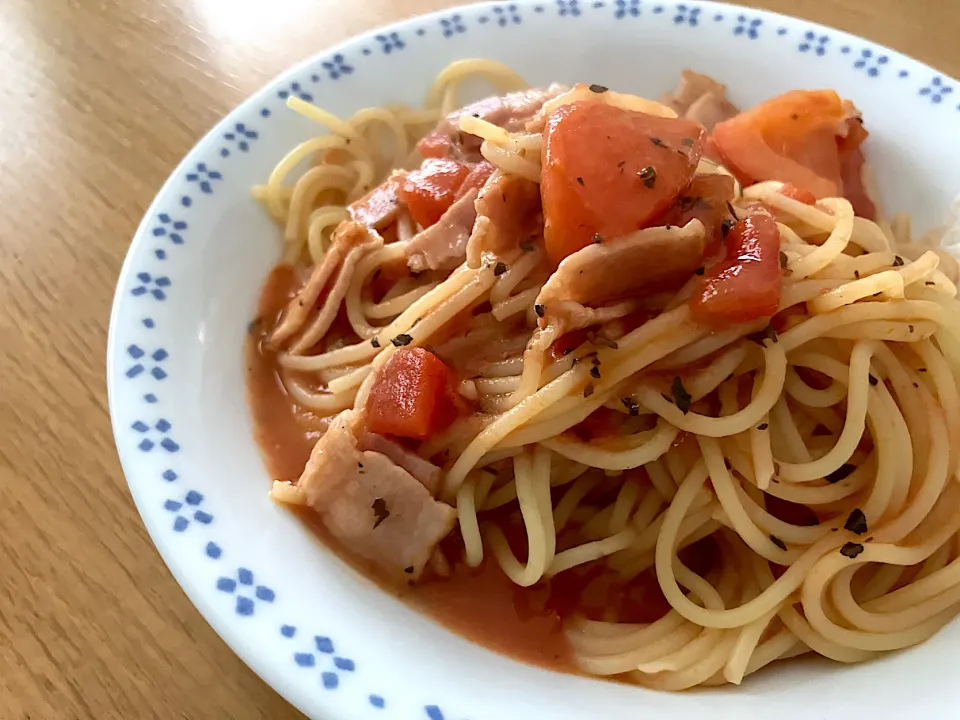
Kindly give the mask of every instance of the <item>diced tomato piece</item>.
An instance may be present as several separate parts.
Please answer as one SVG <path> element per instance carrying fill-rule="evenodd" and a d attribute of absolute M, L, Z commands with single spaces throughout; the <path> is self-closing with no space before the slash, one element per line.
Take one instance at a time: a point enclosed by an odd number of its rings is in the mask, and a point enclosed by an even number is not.
<path fill-rule="evenodd" d="M 766 180 L 779 180 L 809 191 L 818 198 L 838 195 L 842 188 L 840 161 L 837 145 L 837 132 L 846 112 L 843 102 L 835 92 L 829 90 L 813 91 L 796 90 L 780 95 L 717 125 L 714 129 L 713 137 L 726 166 L 744 183 Z"/>
<path fill-rule="evenodd" d="M 456 412 L 452 394 L 453 374 L 442 361 L 426 349 L 402 347 L 396 350 L 381 370 L 371 390 L 366 404 L 367 418 L 367 430 L 374 433 L 417 439 L 424 439 L 436 432 L 452 420 Z"/>
<path fill-rule="evenodd" d="M 417 149 L 420 155 L 424 158 L 448 158 L 452 153 L 452 140 L 449 133 L 438 130 L 434 130 L 423 137 L 417 144 Z"/>
<path fill-rule="evenodd" d="M 733 178 L 720 174 L 696 175 L 689 185 L 671 205 L 663 216 L 658 219 L 658 224 L 683 226 L 693 219 L 698 219 L 704 224 L 708 241 L 705 257 L 710 258 L 715 256 L 722 242 L 721 228 L 724 220 L 733 220 L 728 204 L 734 198 L 735 188 Z"/>
<path fill-rule="evenodd" d="M 816 198 L 813 193 L 805 189 L 798 188 L 791 183 L 787 183 L 780 189 L 780 194 L 797 201 L 811 206 L 815 204 Z"/>
<path fill-rule="evenodd" d="M 705 131 L 699 124 L 683 119 L 662 118 L 622 109 L 600 102 L 584 101 L 561 106 L 548 117 L 542 154 L 541 192 L 545 219 L 545 242 L 549 256 L 556 263 L 592 242 L 595 235 L 612 239 L 648 226 L 651 220 L 663 213 L 674 199 L 691 181 L 702 152 Z"/>
<path fill-rule="evenodd" d="M 413 219 L 424 228 L 431 226 L 439 219 L 455 200 L 457 191 L 470 172 L 468 167 L 452 160 L 434 159 L 426 159 L 418 170 L 410 172 L 401 186 L 398 196 L 407 206 Z"/>
<path fill-rule="evenodd" d="M 589 330 L 586 328 L 581 328 L 564 334 L 553 343 L 550 348 L 550 354 L 557 361 L 568 354 L 584 343 L 588 339 Z"/>
<path fill-rule="evenodd" d="M 475 189 L 480 190 L 493 173 L 495 169 L 493 165 L 486 160 L 482 160 L 471 169 L 457 191 L 455 199 L 459 199 L 471 190 Z"/>
<path fill-rule="evenodd" d="M 698 286 L 690 300 L 693 316 L 702 323 L 719 326 L 745 322 L 763 317 L 772 317 L 778 310 L 782 286 L 782 276 L 779 261 L 780 235 L 774 219 L 766 214 L 756 214 L 738 221 L 727 235 L 726 242 L 727 255 L 725 260 L 708 269 L 699 281 Z"/>
<path fill-rule="evenodd" d="M 862 142 L 868 137 L 868 133 L 859 119 L 851 119 L 849 125 L 847 136 L 838 140 L 844 196 L 850 201 L 856 214 L 871 220 L 875 220 L 877 216 L 876 206 L 867 193 L 863 181 L 863 169 L 865 161 L 862 149 Z"/>

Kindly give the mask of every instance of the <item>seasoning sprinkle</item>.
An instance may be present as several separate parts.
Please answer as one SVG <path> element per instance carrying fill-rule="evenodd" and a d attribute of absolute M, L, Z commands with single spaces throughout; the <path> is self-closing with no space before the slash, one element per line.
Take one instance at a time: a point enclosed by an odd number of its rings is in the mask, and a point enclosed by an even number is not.
<path fill-rule="evenodd" d="M 918 388 L 919 388 L 919 384 L 917 382 L 913 382 L 913 387 Z"/>
<path fill-rule="evenodd" d="M 774 462 L 774 472 L 777 476 L 780 474 L 781 468 L 780 464 L 776 462 Z"/>
<path fill-rule="evenodd" d="M 637 403 L 633 399 L 629 397 L 625 397 L 620 400 L 624 406 L 628 411 L 630 416 L 639 416 L 639 407 Z"/>
<path fill-rule="evenodd" d="M 390 516 L 390 512 L 387 507 L 385 500 L 380 497 L 374 499 L 371 507 L 376 518 L 373 527 L 375 529 L 386 519 Z"/>
<path fill-rule="evenodd" d="M 520 245 L 521 249 L 525 252 L 531 252 L 535 250 L 535 246 L 532 240 L 525 240 Z"/>
<path fill-rule="evenodd" d="M 655 186 L 657 175 L 656 169 L 652 166 L 646 166 L 640 170 L 637 174 L 640 179 L 643 180 L 644 184 L 648 189 L 652 189 Z"/>
<path fill-rule="evenodd" d="M 845 463 L 836 470 L 826 476 L 826 480 L 830 483 L 833 484 L 842 480 L 848 477 L 855 471 L 856 467 L 850 463 Z"/>
<path fill-rule="evenodd" d="M 687 137 L 682 140 L 682 144 L 687 147 L 691 147 L 693 146 L 695 142 L 693 138 L 692 138 Z"/>
<path fill-rule="evenodd" d="M 668 148 L 668 145 L 661 140 L 660 138 L 656 137 L 650 137 L 651 142 L 656 146 L 664 148 Z"/>
<path fill-rule="evenodd" d="M 595 365 L 595 366 L 591 368 L 590 373 L 590 375 L 596 379 L 600 379 L 601 375 L 599 367 Z"/>
<path fill-rule="evenodd" d="M 589 87 L 590 91 L 597 93 L 602 93 L 607 92 L 610 88 L 597 84 L 591 84 Z"/>
<path fill-rule="evenodd" d="M 408 566 L 404 568 L 404 572 L 407 574 L 413 574 L 414 570 L 414 566 Z"/>
<path fill-rule="evenodd" d="M 380 348 L 381 346 L 378 337 L 374 336 L 371 340 L 371 345 L 375 348 Z"/>
<path fill-rule="evenodd" d="M 507 266 L 504 262 L 500 261 L 496 263 L 494 270 L 494 275 L 499 276 L 503 274 L 507 271 Z"/>
<path fill-rule="evenodd" d="M 692 404 L 692 398 L 684 386 L 680 377 L 674 377 L 672 384 L 672 390 L 674 403 L 677 407 L 684 415 L 688 413 Z"/>
<path fill-rule="evenodd" d="M 851 542 L 846 542 L 840 549 L 841 554 L 849 558 L 853 559 L 863 552 L 864 548 L 862 544 Z"/>
<path fill-rule="evenodd" d="M 911 333 L 911 335 L 914 331 L 915 330 L 914 325 L 910 324 L 908 326 L 909 333 Z"/>
<path fill-rule="evenodd" d="M 583 393 L 583 397 L 586 398 L 590 397 L 594 392 L 594 387 L 593 383 L 587 383 L 584 388 Z"/>
<path fill-rule="evenodd" d="M 788 257 L 785 252 L 781 251 L 779 253 L 779 260 L 780 268 L 785 270 L 788 266 Z"/>
<path fill-rule="evenodd" d="M 595 233 L 592 239 L 593 244 L 601 244 L 603 240 L 602 236 L 598 233 Z"/>
<path fill-rule="evenodd" d="M 868 527 L 865 515 L 861 509 L 855 508 L 849 515 L 843 528 L 857 535 L 861 535 L 867 532 Z"/>
<path fill-rule="evenodd" d="M 854 270 L 854 275 L 856 279 L 860 279 L 860 274 L 858 270 Z"/>
<path fill-rule="evenodd" d="M 922 367 L 917 369 L 917 371 L 923 373 L 927 372 L 927 368 L 926 367 Z"/>
<path fill-rule="evenodd" d="M 799 114 L 795 113 L 792 113 L 791 115 L 791 119 L 794 120 L 798 120 L 799 118 Z"/>
<path fill-rule="evenodd" d="M 925 285 L 928 286 L 935 286 L 936 284 L 935 282 L 931 281 L 925 281 Z"/>
<path fill-rule="evenodd" d="M 782 540 L 775 536 L 771 534 L 770 537 L 771 542 L 775 545 L 781 550 L 786 551 L 787 549 L 786 544 Z"/>
<path fill-rule="evenodd" d="M 705 267 L 701 266 L 694 271 L 695 274 L 699 276 L 703 276 L 705 273 Z"/>
<path fill-rule="evenodd" d="M 869 374 L 868 377 L 869 382 L 871 386 L 875 386 L 877 385 L 879 381 L 873 374 Z"/>
<path fill-rule="evenodd" d="M 545 305 L 541 304 L 536 304 L 534 308 L 535 312 L 538 317 L 543 318 L 545 314 L 545 309 L 546 311 Z"/>
<path fill-rule="evenodd" d="M 900 267 L 904 265 L 904 261 L 902 257 L 898 255 L 894 257 L 893 266 L 894 267 Z"/>
<path fill-rule="evenodd" d="M 582 177 L 578 176 L 576 179 L 577 182 L 582 186 L 586 185 L 585 184 L 584 181 Z"/>
<path fill-rule="evenodd" d="M 626 160 L 622 160 L 617 163 L 617 167 L 619 168 L 623 168 L 626 162 Z"/>
<path fill-rule="evenodd" d="M 735 221 L 729 218 L 723 220 L 721 224 L 721 232 L 723 237 L 726 237 L 735 225 Z"/>
<path fill-rule="evenodd" d="M 764 422 L 757 426 L 757 430 L 761 431 L 766 430 L 768 429 L 769 425 L 768 423 Z"/>
<path fill-rule="evenodd" d="M 392 344 L 397 347 L 405 346 L 409 344 L 413 339 L 411 335 L 405 333 L 401 333 L 392 339 Z"/>
<path fill-rule="evenodd" d="M 764 347 L 767 340 L 769 340 L 773 343 L 778 343 L 778 336 L 776 331 L 772 325 L 768 325 L 767 327 L 760 331 L 746 335 L 748 339 Z"/>

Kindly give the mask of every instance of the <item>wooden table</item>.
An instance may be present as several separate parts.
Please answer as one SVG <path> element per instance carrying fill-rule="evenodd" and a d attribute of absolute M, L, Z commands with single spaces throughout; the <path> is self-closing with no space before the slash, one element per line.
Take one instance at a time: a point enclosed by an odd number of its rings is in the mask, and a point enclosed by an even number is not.
<path fill-rule="evenodd" d="M 181 718 L 284 718 L 300 716 L 237 658 L 201 618 L 174 581 L 151 544 L 131 500 L 117 460 L 108 417 L 104 350 L 113 288 L 130 239 L 146 207 L 175 164 L 220 116 L 289 64 L 372 26 L 452 4 L 447 0 L 268 0 L 3 0 L 0 9 L 0 425 L 0 719 L 13 720 Z M 755 4 L 839 27 L 906 52 L 960 78 L 956 31 L 960 24 L 960 4 L 917 0 L 765 0 Z"/>

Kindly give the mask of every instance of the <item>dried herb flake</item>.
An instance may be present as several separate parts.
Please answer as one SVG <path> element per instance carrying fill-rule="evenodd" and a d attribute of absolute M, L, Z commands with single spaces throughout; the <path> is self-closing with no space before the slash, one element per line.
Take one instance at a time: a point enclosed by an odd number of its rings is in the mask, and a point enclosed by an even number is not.
<path fill-rule="evenodd" d="M 868 380 L 871 386 L 876 386 L 879 381 L 872 373 L 868 375 Z"/>
<path fill-rule="evenodd" d="M 863 552 L 864 548 L 862 544 L 851 542 L 846 542 L 840 549 L 841 554 L 852 559 L 856 557 Z"/>
<path fill-rule="evenodd" d="M 650 137 L 651 142 L 655 145 L 662 148 L 668 148 L 669 146 L 665 143 L 658 137 Z"/>
<path fill-rule="evenodd" d="M 582 186 L 586 185 L 585 184 L 584 181 L 582 177 L 578 176 L 576 179 L 577 182 Z"/>
<path fill-rule="evenodd" d="M 694 271 L 695 274 L 699 276 L 703 276 L 705 273 L 705 267 L 701 266 Z"/>
<path fill-rule="evenodd" d="M 371 345 L 375 348 L 380 348 L 381 346 L 378 337 L 374 336 L 371 340 Z"/>
<path fill-rule="evenodd" d="M 507 266 L 504 262 L 500 261 L 496 263 L 494 270 L 494 275 L 499 276 L 503 274 L 507 271 Z"/>
<path fill-rule="evenodd" d="M 390 516 L 390 512 L 387 507 L 385 500 L 379 497 L 374 499 L 371 507 L 376 518 L 373 527 L 375 529 L 386 519 Z"/>
<path fill-rule="evenodd" d="M 672 390 L 674 403 L 677 407 L 684 415 L 688 413 L 692 404 L 692 398 L 684 386 L 680 377 L 674 377 L 671 388 Z"/>
<path fill-rule="evenodd" d="M 631 397 L 625 397 L 620 400 L 624 406 L 628 411 L 630 416 L 639 416 L 639 406 Z"/>
<path fill-rule="evenodd" d="M 898 255 L 894 257 L 893 266 L 894 267 L 900 267 L 904 265 L 904 261 L 902 257 Z"/>
<path fill-rule="evenodd" d="M 593 92 L 598 94 L 607 92 L 610 88 L 597 84 L 591 84 L 588 89 Z"/>
<path fill-rule="evenodd" d="M 867 532 L 868 527 L 865 515 L 861 509 L 855 508 L 849 515 L 844 525 L 845 529 L 857 535 L 861 535 Z"/>
<path fill-rule="evenodd" d="M 769 425 L 768 423 L 764 422 L 757 426 L 757 430 L 763 431 L 768 429 Z"/>
<path fill-rule="evenodd" d="M 534 308 L 535 312 L 538 317 L 543 318 L 546 310 L 545 305 L 541 304 L 536 304 Z"/>
<path fill-rule="evenodd" d="M 404 568 L 404 572 L 407 574 L 413 574 L 414 570 L 414 566 L 408 566 Z"/>
<path fill-rule="evenodd" d="M 645 186 L 649 189 L 651 189 L 655 186 L 657 175 L 656 169 L 652 166 L 646 166 L 637 173 L 638 177 L 643 181 Z"/>
<path fill-rule="evenodd" d="M 601 244 L 603 240 L 602 236 L 598 233 L 595 233 L 592 239 L 593 244 Z"/>
<path fill-rule="evenodd" d="M 773 535 L 769 535 L 770 539 L 772 543 L 785 552 L 787 549 L 786 544 L 780 539 Z"/>
<path fill-rule="evenodd" d="M 594 392 L 595 389 L 593 383 L 587 383 L 584 388 L 583 393 L 583 397 L 586 398 L 590 397 Z"/>
<path fill-rule="evenodd" d="M 406 333 L 399 334 L 391 340 L 392 344 L 397 347 L 405 346 L 411 343 L 413 339 L 412 336 Z"/>
<path fill-rule="evenodd" d="M 689 137 L 682 140 L 682 144 L 687 147 L 692 147 L 695 143 L 694 139 Z"/>
<path fill-rule="evenodd" d="M 595 366 L 591 368 L 590 373 L 590 375 L 596 379 L 600 379 L 601 375 L 599 367 L 595 365 Z"/>
<path fill-rule="evenodd" d="M 788 265 L 788 257 L 785 252 L 781 251 L 779 253 L 779 261 L 781 269 L 787 269 Z"/>

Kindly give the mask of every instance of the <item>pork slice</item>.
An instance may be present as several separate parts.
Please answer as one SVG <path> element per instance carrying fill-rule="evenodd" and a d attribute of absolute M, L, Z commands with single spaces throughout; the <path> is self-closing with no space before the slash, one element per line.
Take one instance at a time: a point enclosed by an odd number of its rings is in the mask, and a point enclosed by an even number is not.
<path fill-rule="evenodd" d="M 435 497 L 440 485 L 441 468 L 416 454 L 408 450 L 396 442 L 382 435 L 363 430 L 358 433 L 359 446 L 362 450 L 380 453 L 405 470 L 424 486 L 431 495 Z"/>
<path fill-rule="evenodd" d="M 475 204 L 477 220 L 467 246 L 467 258 L 471 267 L 479 267 L 483 254 L 489 253 L 495 256 L 500 256 L 514 249 L 542 226 L 542 215 L 540 189 L 538 184 L 521 177 L 496 171 L 487 181 L 481 190 Z"/>
<path fill-rule="evenodd" d="M 671 93 L 664 95 L 661 101 L 677 112 L 679 116 L 700 123 L 710 130 L 717 124 L 738 114 L 739 110 L 726 98 L 726 86 L 717 82 L 708 76 L 686 69 L 682 72 L 680 81 L 676 89 Z"/>
<path fill-rule="evenodd" d="M 351 204 L 347 209 L 354 220 L 369 227 L 380 230 L 388 226 L 396 220 L 400 204 L 398 194 L 401 185 L 408 174 L 403 170 L 393 172 L 384 182 L 372 190 L 368 194 Z"/>
<path fill-rule="evenodd" d="M 415 235 L 409 242 L 407 248 L 408 267 L 415 272 L 421 272 L 427 270 L 450 270 L 460 265 L 465 258 L 467 245 L 476 217 L 476 211 L 474 205 L 479 192 L 474 188 L 452 204 L 435 224 Z"/>
<path fill-rule="evenodd" d="M 428 490 L 409 473 L 380 452 L 359 449 L 354 427 L 359 424 L 355 412 L 348 410 L 338 415 L 322 438 L 318 441 L 297 485 L 305 494 L 307 504 L 316 511 L 327 530 L 350 551 L 372 562 L 389 582 L 401 584 L 418 580 L 437 545 L 452 529 L 457 514 L 452 507 L 433 498 Z"/>
<path fill-rule="evenodd" d="M 570 302 L 586 305 L 598 305 L 609 301 L 637 299 L 680 286 L 701 266 L 706 245 L 705 226 L 698 220 L 693 220 L 683 227 L 652 227 L 619 238 L 589 245 L 565 258 L 541 289 L 536 301 L 542 307 L 541 320 L 542 325 Z"/>

